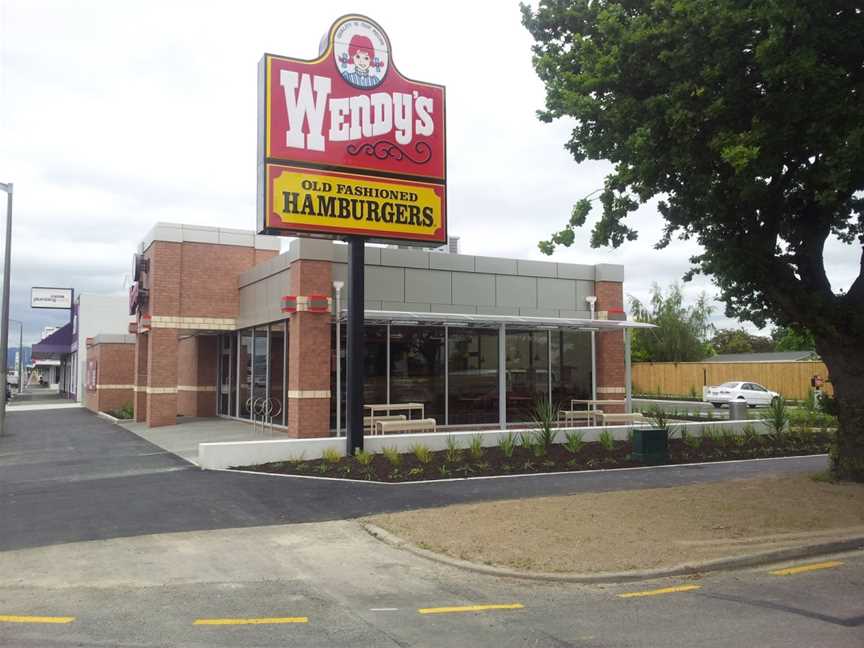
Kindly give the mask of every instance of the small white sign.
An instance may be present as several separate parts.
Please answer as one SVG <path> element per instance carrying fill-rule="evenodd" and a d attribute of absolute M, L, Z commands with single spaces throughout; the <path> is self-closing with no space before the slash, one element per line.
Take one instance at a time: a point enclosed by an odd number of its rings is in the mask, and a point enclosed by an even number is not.
<path fill-rule="evenodd" d="M 59 309 L 71 309 L 72 305 L 72 296 L 73 290 L 69 288 L 32 287 L 31 290 L 31 307 L 36 308 Z"/>

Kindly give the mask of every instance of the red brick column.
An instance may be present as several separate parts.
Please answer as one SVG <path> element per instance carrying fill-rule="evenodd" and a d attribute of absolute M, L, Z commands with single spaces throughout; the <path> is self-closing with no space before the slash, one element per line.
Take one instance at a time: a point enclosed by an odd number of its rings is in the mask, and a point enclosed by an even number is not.
<path fill-rule="evenodd" d="M 596 332 L 597 382 L 597 398 L 603 400 L 625 400 L 625 368 L 623 331 Z M 595 293 L 597 297 L 596 310 L 598 314 L 613 309 L 623 309 L 623 285 L 619 282 L 597 281 L 595 285 Z M 614 406 L 604 405 L 601 409 L 610 413 L 617 412 L 623 412 L 623 406 Z"/>
<path fill-rule="evenodd" d="M 147 385 L 148 361 L 148 344 L 149 338 L 148 334 L 140 333 L 136 335 L 136 339 L 134 361 L 134 380 L 135 388 L 133 405 L 136 422 L 143 422 L 147 420 L 147 396 L 146 389 Z"/>
<path fill-rule="evenodd" d="M 289 437 L 325 437 L 330 435 L 330 367 L 331 317 L 329 313 L 296 312 L 290 317 L 289 324 L 287 424 Z M 331 280 L 331 263 L 324 261 L 300 260 L 291 265 L 291 284 L 289 294 L 304 296 L 317 294 L 330 296 L 332 291 Z"/>
<path fill-rule="evenodd" d="M 152 328 L 149 334 L 148 355 L 147 419 L 148 428 L 176 424 L 177 408 L 177 370 L 178 330 L 170 328 Z"/>
<path fill-rule="evenodd" d="M 199 389 L 197 393 L 196 411 L 195 416 L 217 416 L 217 364 L 219 351 L 218 346 L 218 337 L 214 335 L 197 336 L 196 363 L 196 383 Z"/>

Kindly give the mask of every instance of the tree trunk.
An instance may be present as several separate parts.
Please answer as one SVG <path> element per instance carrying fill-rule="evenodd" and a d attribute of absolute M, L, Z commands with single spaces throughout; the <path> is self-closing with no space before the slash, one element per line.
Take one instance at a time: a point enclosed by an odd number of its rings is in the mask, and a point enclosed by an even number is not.
<path fill-rule="evenodd" d="M 830 344 L 823 340 L 817 340 L 817 348 L 828 368 L 836 399 L 839 424 L 835 440 L 831 452 L 831 471 L 839 479 L 864 482 L 864 335 L 846 335 L 838 346 L 835 339 Z"/>

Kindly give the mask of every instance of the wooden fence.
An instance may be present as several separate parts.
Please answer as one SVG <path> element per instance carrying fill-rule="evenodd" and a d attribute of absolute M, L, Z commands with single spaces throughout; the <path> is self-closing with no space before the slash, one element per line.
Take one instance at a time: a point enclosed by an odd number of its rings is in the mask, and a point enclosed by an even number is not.
<path fill-rule="evenodd" d="M 833 396 L 833 389 L 827 381 L 828 373 L 826 365 L 820 361 L 788 362 L 740 362 L 632 363 L 632 380 L 634 393 L 688 396 L 694 393 L 701 398 L 703 386 L 716 385 L 730 381 L 753 381 L 781 394 L 786 399 L 800 400 L 807 397 L 812 376 L 817 373 L 824 381 L 823 392 Z"/>

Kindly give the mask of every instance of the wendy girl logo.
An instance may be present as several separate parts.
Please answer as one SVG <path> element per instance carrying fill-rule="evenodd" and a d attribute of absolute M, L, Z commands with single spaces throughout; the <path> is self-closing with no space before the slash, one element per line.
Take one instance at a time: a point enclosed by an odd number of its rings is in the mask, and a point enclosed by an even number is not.
<path fill-rule="evenodd" d="M 364 20 L 349 20 L 338 28 L 335 36 L 333 54 L 337 69 L 344 80 L 352 86 L 361 89 L 375 88 L 383 82 L 389 67 L 389 49 L 387 39 L 378 27 Z"/>

